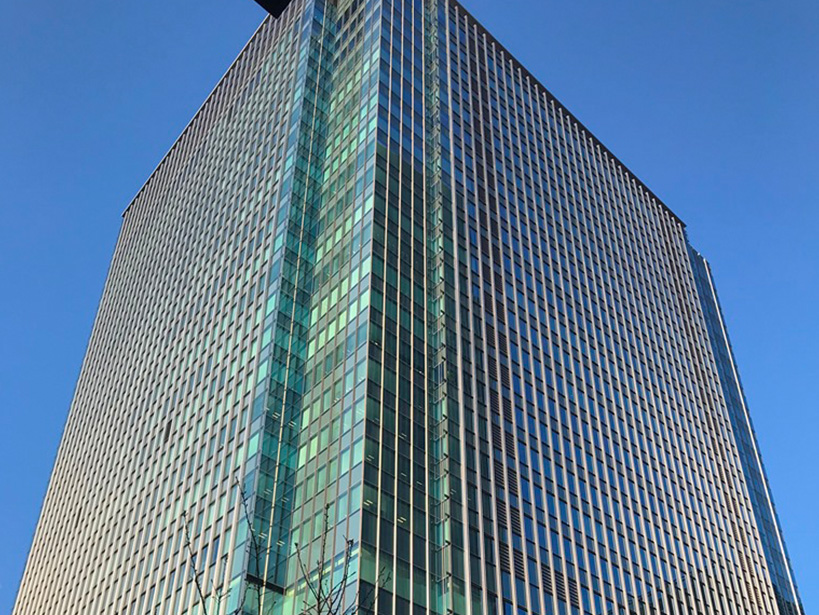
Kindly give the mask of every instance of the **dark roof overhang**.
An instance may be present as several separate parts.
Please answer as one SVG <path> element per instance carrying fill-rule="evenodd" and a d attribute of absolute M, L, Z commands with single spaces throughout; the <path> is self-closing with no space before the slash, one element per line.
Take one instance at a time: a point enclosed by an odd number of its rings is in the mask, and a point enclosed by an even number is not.
<path fill-rule="evenodd" d="M 291 0 L 256 0 L 257 3 L 275 17 L 279 17 L 283 12 Z"/>

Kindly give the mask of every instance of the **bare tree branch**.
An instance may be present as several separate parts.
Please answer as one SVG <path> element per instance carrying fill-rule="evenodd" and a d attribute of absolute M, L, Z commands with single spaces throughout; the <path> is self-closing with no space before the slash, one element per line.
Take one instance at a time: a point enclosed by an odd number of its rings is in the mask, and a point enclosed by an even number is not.
<path fill-rule="evenodd" d="M 345 537 L 342 569 L 339 581 L 335 581 L 335 556 L 327 551 L 331 533 L 330 505 L 324 508 L 324 525 L 320 539 L 320 550 L 315 569 L 311 571 L 305 561 L 301 546 L 295 542 L 295 559 L 298 565 L 298 574 L 302 577 L 308 593 L 306 601 L 300 615 L 350 615 L 372 613 L 380 590 L 388 582 L 390 575 L 386 568 L 382 569 L 375 584 L 368 589 L 363 598 L 361 583 L 351 604 L 345 605 L 346 590 L 350 580 L 355 542 Z M 255 591 L 258 613 L 270 613 L 276 603 L 274 598 L 268 596 L 269 588 L 261 577 L 263 550 L 253 522 L 250 501 L 237 477 L 236 482 L 241 501 L 244 521 L 247 525 L 248 541 L 249 569 L 241 585 L 237 606 L 225 615 L 244 615 L 249 591 Z M 207 591 L 202 582 L 203 571 L 198 571 L 188 515 L 182 512 L 185 541 L 198 599 L 202 606 L 203 615 L 209 615 L 208 605 L 210 600 L 215 600 L 217 615 L 221 613 L 223 603 L 231 594 L 224 581 L 225 566 L 220 576 L 217 568 Z M 221 556 L 224 562 L 228 562 L 228 553 Z M 204 568 L 208 562 L 199 562 Z"/>
<path fill-rule="evenodd" d="M 329 525 L 329 514 L 330 506 L 326 505 L 324 509 L 324 515 L 319 560 L 317 563 L 318 571 L 318 587 L 320 594 L 317 604 L 317 610 L 320 609 L 326 598 L 324 594 L 325 590 L 324 582 L 325 578 L 327 542 L 327 538 L 330 532 Z M 332 574 L 332 560 L 330 563 L 330 570 Z"/>
<path fill-rule="evenodd" d="M 186 512 L 183 511 L 183 519 L 186 545 L 190 558 L 190 563 L 193 573 L 194 580 L 198 596 L 202 605 L 204 615 L 208 615 L 207 602 L 200 580 L 200 574 L 197 570 L 195 553 L 193 549 Z"/>
<path fill-rule="evenodd" d="M 331 599 L 328 605 L 328 613 L 337 613 L 343 604 L 344 593 L 349 577 L 349 571 L 352 555 L 352 551 L 354 544 L 352 540 L 346 539 L 343 569 L 342 577 L 333 589 L 331 595 Z"/>
<path fill-rule="evenodd" d="M 254 552 L 255 564 L 258 571 L 259 565 L 261 555 L 261 551 L 253 522 L 250 513 L 250 509 L 248 499 L 240 482 L 237 476 L 236 483 L 239 491 L 248 530 L 251 540 L 251 546 Z M 263 589 L 260 583 L 253 583 L 256 592 L 258 608 L 261 610 L 262 604 Z M 244 605 L 244 597 L 242 603 L 242 609 Z"/>
<path fill-rule="evenodd" d="M 382 569 L 374 586 L 370 588 L 363 600 L 360 585 L 351 605 L 345 605 L 346 590 L 349 582 L 355 542 L 345 538 L 345 545 L 341 578 L 337 583 L 333 583 L 334 557 L 327 552 L 327 544 L 331 531 L 328 505 L 325 509 L 325 524 L 321 538 L 321 551 L 318 562 L 318 588 L 311 578 L 310 572 L 305 564 L 301 547 L 296 543 L 296 557 L 299 567 L 299 573 L 304 579 L 308 589 L 314 600 L 315 604 L 308 604 L 301 610 L 300 615 L 353 615 L 361 610 L 371 612 L 380 590 L 388 581 L 391 575 L 386 568 Z M 327 581 L 328 573 L 330 577 L 328 586 Z M 329 572 L 325 569 L 329 565 Z"/>
<path fill-rule="evenodd" d="M 368 612 L 372 613 L 378 598 L 378 593 L 383 586 L 389 581 L 391 575 L 386 567 L 382 567 L 375 584 L 369 591 L 364 601 L 361 601 L 361 588 L 359 583 L 359 588 L 356 594 L 355 602 L 345 611 L 344 615 L 351 615 L 357 612 L 360 607 L 368 602 L 372 601 L 369 606 L 365 607 Z"/>
<path fill-rule="evenodd" d="M 302 576 L 315 600 L 317 605 L 321 602 L 321 594 L 320 590 L 316 590 L 311 581 L 309 571 L 303 561 L 301 548 L 298 543 L 295 544 L 296 550 L 296 555 Z"/>

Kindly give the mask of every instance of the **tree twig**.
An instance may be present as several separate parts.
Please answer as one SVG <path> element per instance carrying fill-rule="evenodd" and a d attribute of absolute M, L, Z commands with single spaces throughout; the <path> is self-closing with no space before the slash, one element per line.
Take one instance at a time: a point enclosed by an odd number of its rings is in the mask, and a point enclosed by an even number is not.
<path fill-rule="evenodd" d="M 197 571 L 196 558 L 193 548 L 186 512 L 183 512 L 183 520 L 186 543 L 186 546 L 189 553 L 191 566 L 193 573 L 194 580 L 198 596 L 202 605 L 204 615 L 208 615 L 207 603 L 201 583 L 200 578 L 200 573 Z"/>
<path fill-rule="evenodd" d="M 254 551 L 255 565 L 258 572 L 259 567 L 260 557 L 260 548 L 251 516 L 247 497 L 241 484 L 237 477 L 236 482 L 240 495 L 249 534 L 251 539 L 251 545 Z M 262 606 L 262 600 L 263 590 L 260 583 L 253 583 L 256 592 L 258 608 L 261 610 Z M 242 609 L 244 605 L 244 598 L 242 604 Z"/>

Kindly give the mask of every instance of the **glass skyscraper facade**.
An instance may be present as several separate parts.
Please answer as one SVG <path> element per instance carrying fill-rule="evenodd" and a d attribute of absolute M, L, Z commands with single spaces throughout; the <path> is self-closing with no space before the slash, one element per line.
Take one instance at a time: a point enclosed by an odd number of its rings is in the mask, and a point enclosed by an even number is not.
<path fill-rule="evenodd" d="M 127 210 L 13 615 L 194 615 L 295 615 L 312 606 L 309 588 L 321 571 L 341 588 L 342 608 L 383 615 L 644 615 L 803 615 L 708 264 L 688 243 L 684 224 L 454 0 L 297 0 L 261 3 L 272 11 Z"/>

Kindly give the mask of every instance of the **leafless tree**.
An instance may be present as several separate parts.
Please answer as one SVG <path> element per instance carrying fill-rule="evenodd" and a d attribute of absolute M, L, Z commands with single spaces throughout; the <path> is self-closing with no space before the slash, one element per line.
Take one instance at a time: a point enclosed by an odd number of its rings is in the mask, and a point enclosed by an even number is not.
<path fill-rule="evenodd" d="M 229 593 L 223 582 L 217 582 L 215 577 L 208 587 L 203 581 L 205 561 L 199 568 L 190 532 L 188 516 L 183 512 L 185 543 L 192 577 L 198 600 L 202 610 L 202 615 L 211 615 L 209 607 L 215 607 L 215 615 L 221 613 L 221 605 L 227 598 Z M 256 563 L 257 567 L 264 561 L 264 556 L 267 551 L 262 549 L 262 543 L 253 524 L 249 501 L 237 478 L 236 483 L 240 498 L 242 521 L 246 526 L 248 533 L 249 540 L 247 549 L 249 557 Z M 224 615 L 244 615 L 249 593 L 255 596 L 257 608 L 261 608 L 261 604 L 266 604 L 264 612 L 259 615 L 268 615 L 273 612 L 275 597 L 268 595 L 272 591 L 260 583 L 248 583 L 247 587 L 243 589 L 237 606 Z M 227 562 L 228 557 L 227 553 L 222 556 L 222 562 Z"/>
<path fill-rule="evenodd" d="M 304 559 L 301 546 L 296 542 L 295 552 L 300 574 L 306 588 L 305 606 L 298 615 L 370 615 L 376 603 L 379 591 L 389 580 L 389 576 L 383 569 L 376 583 L 362 598 L 360 585 L 351 605 L 345 604 L 346 589 L 351 580 L 351 568 L 354 552 L 354 542 L 346 538 L 340 577 L 333 583 L 332 553 L 328 556 L 328 538 L 332 533 L 329 515 L 331 509 L 327 505 L 324 512 L 324 525 L 321 535 L 319 556 L 312 571 Z M 204 573 L 198 567 L 187 515 L 183 513 L 185 544 L 195 589 L 203 615 L 211 615 L 208 606 L 216 606 L 216 615 L 221 612 L 221 604 L 227 596 L 224 585 L 213 580 L 208 588 L 203 580 Z M 249 587 L 242 592 L 238 606 L 225 615 L 244 615 L 248 593 L 253 592 L 257 608 L 264 606 L 264 615 L 272 613 L 273 607 L 280 595 L 270 596 L 271 590 L 262 583 L 249 583 Z M 243 520 L 247 527 L 249 539 L 249 556 L 259 564 L 267 553 L 254 527 L 248 499 L 244 491 L 237 481 L 242 506 Z M 222 558 L 227 561 L 227 553 Z"/>
<path fill-rule="evenodd" d="M 334 584 L 332 578 L 332 565 L 328 565 L 327 548 L 327 540 L 331 530 L 329 517 L 330 507 L 326 506 L 324 512 L 324 527 L 322 532 L 319 557 L 316 563 L 315 572 L 311 574 L 304 560 L 300 545 L 296 544 L 296 557 L 299 567 L 299 571 L 307 587 L 307 597 L 304 608 L 300 611 L 300 615 L 365 615 L 371 613 L 377 600 L 379 591 L 389 580 L 389 574 L 383 569 L 376 583 L 362 599 L 360 584 L 351 605 L 345 605 L 344 601 L 346 587 L 350 580 L 350 570 L 353 554 L 354 544 L 352 540 L 346 539 L 341 574 L 338 581 Z"/>

